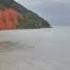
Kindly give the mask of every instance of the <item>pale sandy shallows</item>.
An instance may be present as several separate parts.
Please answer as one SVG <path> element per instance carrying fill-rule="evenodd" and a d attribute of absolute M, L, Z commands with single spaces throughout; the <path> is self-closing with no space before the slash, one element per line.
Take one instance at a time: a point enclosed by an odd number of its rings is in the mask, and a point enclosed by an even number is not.
<path fill-rule="evenodd" d="M 17 30 L 9 31 L 1 31 L 0 34 L 0 70 L 70 70 L 70 27 L 54 27 L 56 28 L 48 29 L 38 29 L 34 30 L 36 29 L 30 30 L 19 30 L 15 31 Z"/>

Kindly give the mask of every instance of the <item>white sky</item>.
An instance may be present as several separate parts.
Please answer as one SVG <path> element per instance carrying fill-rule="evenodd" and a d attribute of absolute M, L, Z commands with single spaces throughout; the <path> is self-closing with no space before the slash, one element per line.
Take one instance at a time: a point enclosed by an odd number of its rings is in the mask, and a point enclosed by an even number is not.
<path fill-rule="evenodd" d="M 27 8 L 35 12 L 47 20 L 53 25 L 70 25 L 70 0 L 15 0 L 17 1 L 23 5 Z"/>

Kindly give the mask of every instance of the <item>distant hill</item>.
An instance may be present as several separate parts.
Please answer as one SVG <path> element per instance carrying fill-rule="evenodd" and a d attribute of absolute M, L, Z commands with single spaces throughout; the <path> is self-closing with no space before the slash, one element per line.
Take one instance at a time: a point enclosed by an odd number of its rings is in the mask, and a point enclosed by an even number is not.
<path fill-rule="evenodd" d="M 0 16 L 0 18 L 2 18 L 3 21 L 0 21 L 0 29 L 2 28 L 2 29 L 16 29 L 17 28 L 17 29 L 23 29 L 24 27 L 25 29 L 36 29 L 36 28 L 50 28 L 51 27 L 50 24 L 48 23 L 49 22 L 40 17 L 37 14 L 27 9 L 21 5 L 13 0 L 0 0 L 0 14 L 1 16 Z M 2 13 L 3 15 L 1 15 Z M 13 17 L 15 18 L 13 19 Z M 4 15 L 4 18 L 3 18 Z M 10 19 L 10 22 L 9 19 Z M 1 23 L 1 22 L 3 22 Z M 7 16 L 8 16 L 8 17 Z M 6 18 L 7 17 L 7 18 Z M 8 21 L 7 20 L 8 20 Z M 3 24 L 2 24 L 3 23 Z M 4 27 L 3 27 L 4 26 Z"/>

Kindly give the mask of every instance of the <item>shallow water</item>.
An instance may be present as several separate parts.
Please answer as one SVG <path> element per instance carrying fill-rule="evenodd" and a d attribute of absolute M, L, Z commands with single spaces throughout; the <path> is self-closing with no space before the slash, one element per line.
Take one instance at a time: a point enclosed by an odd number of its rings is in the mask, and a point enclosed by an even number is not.
<path fill-rule="evenodd" d="M 50 28 L 46 29 L 36 29 L 30 30 L 32 29 L 27 30 L 29 29 L 25 30 L 27 29 L 23 30 L 16 30 L 10 31 L 12 30 L 6 31 L 1 31 L 0 34 L 0 43 L 1 41 L 0 45 L 1 49 L 0 47 L 0 70 L 66 70 L 66 69 L 70 70 L 70 27 L 56 27 L 49 29 Z M 3 49 L 2 47 L 3 45 Z"/>

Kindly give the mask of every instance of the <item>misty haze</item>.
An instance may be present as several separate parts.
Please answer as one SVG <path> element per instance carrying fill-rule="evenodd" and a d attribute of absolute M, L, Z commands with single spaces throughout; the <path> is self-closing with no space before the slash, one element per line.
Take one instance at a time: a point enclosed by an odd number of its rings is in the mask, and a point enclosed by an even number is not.
<path fill-rule="evenodd" d="M 19 0 L 21 1 L 15 0 L 27 8 L 31 10 L 36 13 L 47 21 L 49 22 L 49 24 L 53 27 L 51 28 L 47 28 L 33 29 L 29 29 L 13 30 L 1 30 L 0 33 L 0 70 L 70 70 L 70 21 L 69 17 L 70 19 L 70 13 L 69 15 L 70 10 L 69 9 L 70 5 L 70 1 L 68 0 L 46 0 L 48 1 L 44 0 Z"/>

